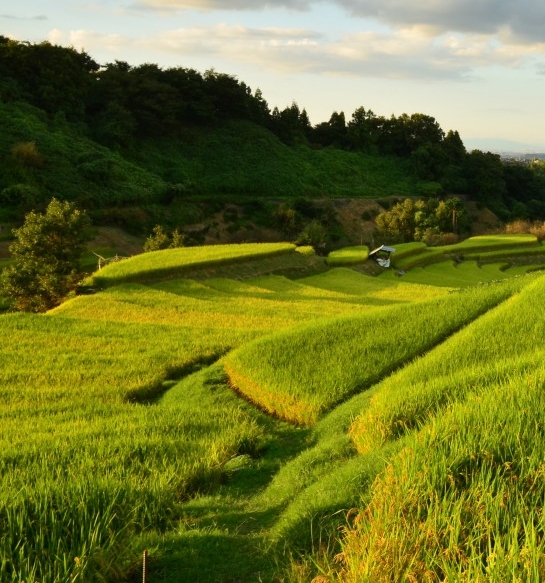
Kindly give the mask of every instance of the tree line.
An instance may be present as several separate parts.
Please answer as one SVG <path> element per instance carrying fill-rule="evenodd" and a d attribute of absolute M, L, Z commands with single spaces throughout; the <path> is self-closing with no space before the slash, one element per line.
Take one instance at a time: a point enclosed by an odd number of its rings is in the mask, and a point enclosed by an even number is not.
<path fill-rule="evenodd" d="M 110 148 L 129 148 L 141 139 L 170 137 L 183 140 L 188 131 L 195 127 L 201 128 L 231 120 L 244 120 L 266 127 L 288 146 L 303 145 L 318 148 L 337 148 L 371 155 L 394 156 L 411 160 L 415 175 L 425 183 L 430 196 L 453 193 L 470 195 L 485 206 L 490 206 L 502 218 L 545 218 L 545 164 L 522 165 L 504 164 L 498 155 L 478 150 L 467 152 L 458 131 L 449 130 L 446 134 L 433 117 L 421 113 L 381 116 L 362 106 L 357 108 L 348 120 L 343 112 L 334 111 L 329 120 L 312 126 L 307 111 L 295 102 L 281 110 L 277 107 L 271 109 L 259 89 L 254 90 L 234 76 L 212 70 L 201 73 L 192 68 L 174 67 L 164 69 L 149 63 L 133 66 L 121 60 L 101 65 L 85 52 L 44 42 L 38 43 L 20 42 L 0 36 L 0 98 L 4 101 L 25 101 L 43 110 L 51 116 L 62 116 L 71 122 L 84 124 L 93 139 Z"/>

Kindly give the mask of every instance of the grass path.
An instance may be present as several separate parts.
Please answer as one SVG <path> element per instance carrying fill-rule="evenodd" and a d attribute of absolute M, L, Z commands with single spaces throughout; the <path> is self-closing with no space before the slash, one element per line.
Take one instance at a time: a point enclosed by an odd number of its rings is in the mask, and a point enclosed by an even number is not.
<path fill-rule="evenodd" d="M 270 580 L 270 574 L 275 568 L 266 547 L 264 534 L 274 523 L 279 512 L 275 504 L 263 505 L 256 497 L 256 493 L 264 490 L 285 463 L 299 454 L 312 443 L 311 431 L 279 422 L 263 414 L 246 404 L 248 410 L 264 430 L 259 456 L 255 458 L 245 455 L 233 459 L 225 468 L 226 482 L 211 494 L 202 494 L 185 503 L 180 510 L 181 517 L 178 521 L 176 527 L 165 536 L 155 535 L 141 541 L 149 550 L 151 558 L 149 572 L 151 580 L 155 582 L 188 581 L 232 581 L 233 573 L 237 573 L 237 581 L 249 581 Z M 158 405 L 170 403 L 183 398 L 187 391 L 213 391 L 229 399 L 233 398 L 232 392 L 226 384 L 221 365 L 216 364 L 181 381 L 166 394 Z"/>
<path fill-rule="evenodd" d="M 342 524 L 344 515 L 361 493 L 362 477 L 366 476 L 369 484 L 386 462 L 386 450 L 366 459 L 356 455 L 348 437 L 348 429 L 352 418 L 369 401 L 370 393 L 359 395 L 339 408 L 312 430 L 298 428 L 271 418 L 254 410 L 255 418 L 263 428 L 264 437 L 260 457 L 240 456 L 232 460 L 227 468 L 228 480 L 212 494 L 198 496 L 184 504 L 176 528 L 164 537 L 155 535 L 141 541 L 150 551 L 149 576 L 154 582 L 187 581 L 211 582 L 220 581 L 270 581 L 293 580 L 294 573 L 285 574 L 285 565 L 279 562 L 286 544 L 303 552 L 318 545 L 321 537 L 331 537 L 331 514 L 337 514 L 337 523 Z M 204 386 L 229 393 L 230 389 L 223 383 L 223 374 L 218 364 L 183 380 L 164 396 L 165 402 L 183 398 L 184 393 Z M 324 479 L 329 479 L 322 501 L 312 495 L 317 486 L 324 489 Z M 310 513 L 314 515 L 315 522 L 313 536 L 308 537 Z M 308 493 L 315 499 L 309 506 Z"/>

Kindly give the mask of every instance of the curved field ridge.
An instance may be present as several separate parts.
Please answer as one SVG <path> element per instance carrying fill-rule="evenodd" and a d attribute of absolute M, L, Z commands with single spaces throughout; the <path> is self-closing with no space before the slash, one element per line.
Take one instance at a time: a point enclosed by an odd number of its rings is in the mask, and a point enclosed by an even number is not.
<path fill-rule="evenodd" d="M 523 288 L 521 292 L 458 333 L 426 356 L 382 382 L 372 400 L 369 409 L 355 420 L 350 431 L 359 451 L 364 453 L 379 447 L 387 440 L 397 438 L 405 432 L 422 424 L 431 416 L 436 415 L 438 410 L 463 399 L 470 393 L 482 392 L 491 385 L 503 382 L 515 374 L 524 374 L 535 366 L 536 341 L 544 324 L 541 307 L 545 298 L 545 278 L 541 277 Z M 526 277 L 501 283 L 501 288 L 514 290 L 524 282 Z M 516 334 L 512 333 L 516 322 Z"/>
<path fill-rule="evenodd" d="M 449 343 L 450 364 L 434 352 L 422 360 L 422 366 L 407 368 L 407 374 L 396 375 L 397 397 L 391 384 L 375 395 L 383 403 L 382 418 L 386 421 L 387 402 L 393 397 L 397 400 L 390 408 L 421 430 L 407 436 L 404 448 L 375 482 L 369 503 L 345 535 L 340 581 L 450 581 L 471 582 L 520 581 L 536 583 L 545 579 L 545 546 L 543 508 L 545 489 L 543 453 L 545 449 L 543 414 L 545 407 L 545 352 L 541 340 L 544 324 L 545 278 L 542 277 L 510 300 L 466 329 Z M 431 399 L 421 390 L 436 378 L 442 378 L 457 365 L 462 371 L 471 358 L 474 364 L 473 379 L 461 390 L 444 398 L 437 394 Z M 413 385 L 413 380 L 421 374 L 425 376 L 420 385 Z M 511 356 L 501 366 L 495 362 L 506 354 Z M 367 428 L 377 421 L 377 415 L 367 418 Z M 414 407 L 418 400 L 422 403 L 417 414 Z M 409 411 L 402 413 L 407 403 Z"/>
<path fill-rule="evenodd" d="M 457 244 L 434 247 L 428 247 L 423 243 L 411 243 L 396 245 L 396 251 L 392 255 L 392 265 L 397 269 L 407 270 L 417 266 L 422 266 L 449 258 L 461 256 L 466 259 L 478 259 L 486 261 L 514 256 L 521 256 L 525 255 L 539 257 L 545 253 L 545 249 L 536 236 L 529 234 L 500 234 L 498 235 L 487 235 L 471 237 Z"/>
<path fill-rule="evenodd" d="M 531 234 L 499 234 L 495 235 L 482 235 L 471 237 L 457 244 L 443 246 L 437 247 L 446 253 L 457 251 L 466 252 L 471 251 L 492 250 L 514 248 L 519 247 L 540 245 L 536 236 Z"/>
<path fill-rule="evenodd" d="M 138 281 L 149 279 L 155 279 L 183 274 L 184 269 L 253 259 L 291 253 L 295 251 L 296 245 L 289 243 L 252 243 L 248 244 L 233 244 L 178 248 L 151 252 L 137 255 L 125 260 L 107 265 L 92 276 L 92 284 L 105 287 L 125 282 Z"/>
<path fill-rule="evenodd" d="M 348 397 L 368 387 L 403 364 L 433 347 L 451 334 L 510 296 L 513 288 L 505 285 L 495 285 L 465 290 L 439 299 L 383 309 L 376 309 L 371 313 L 325 321 L 268 336 L 242 346 L 225 357 L 225 367 L 231 383 L 237 390 L 261 408 L 278 417 L 297 424 L 308 425 L 314 424 L 321 414 Z"/>

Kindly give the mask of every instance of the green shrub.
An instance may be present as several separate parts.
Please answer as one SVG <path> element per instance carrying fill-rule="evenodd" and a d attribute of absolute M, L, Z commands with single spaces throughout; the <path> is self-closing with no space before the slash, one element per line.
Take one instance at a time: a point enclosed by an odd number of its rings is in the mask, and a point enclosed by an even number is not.
<path fill-rule="evenodd" d="M 77 285 L 83 276 L 79 264 L 88 235 L 86 229 L 88 225 L 88 217 L 69 202 L 60 202 L 53 197 L 44 214 L 33 212 L 27 214 L 24 225 L 14 231 L 17 240 L 10 246 L 13 261 L 2 273 L 1 288 L 4 294 L 11 298 L 15 309 L 27 311 L 44 311 L 58 305 Z"/>

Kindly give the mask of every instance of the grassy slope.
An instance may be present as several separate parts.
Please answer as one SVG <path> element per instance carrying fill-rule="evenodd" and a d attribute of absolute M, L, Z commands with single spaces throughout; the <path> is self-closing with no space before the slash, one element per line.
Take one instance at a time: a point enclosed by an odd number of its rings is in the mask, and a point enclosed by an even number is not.
<path fill-rule="evenodd" d="M 32 189 L 34 199 L 22 204 L 32 208 L 38 203 L 49 202 L 52 195 L 70 200 L 76 199 L 87 208 L 124 203 L 151 203 L 159 201 L 165 189 L 164 181 L 154 173 L 129 162 L 121 156 L 89 139 L 82 128 L 72 126 L 62 121 L 52 121 L 40 110 L 25 104 L 0 104 L 0 125 L 2 129 L 0 136 L 0 191 L 7 187 L 18 184 L 25 184 Z M 33 168 L 17 162 L 11 154 L 12 146 L 22 142 L 34 142 L 43 160 L 41 167 Z"/>
<path fill-rule="evenodd" d="M 376 482 L 364 513 L 365 517 L 348 530 L 345 538 L 343 581 L 385 581 L 402 574 L 409 580 L 495 581 L 503 580 L 540 582 L 545 575 L 542 507 L 544 492 L 542 475 L 544 442 L 542 427 L 543 393 L 543 350 L 535 335 L 543 324 L 542 302 L 545 291 L 545 278 L 540 277 L 507 302 L 484 316 L 423 359 L 385 382 L 375 395 L 367 411 L 354 424 L 352 431 L 360 448 L 374 450 L 380 442 L 407 433 L 402 449 L 389 468 Z"/>
<path fill-rule="evenodd" d="M 257 337 L 319 317 L 387 310 L 389 305 L 418 303 L 424 292 L 448 299 L 446 289 L 366 277 L 345 268 L 295 281 L 276 276 L 233 281 L 227 278 L 169 281 L 152 287 L 134 284 L 114 287 L 98 295 L 76 298 L 46 316 L 6 316 L 0 358 L 12 364 L 3 368 L 4 401 L 2 407 L 3 491 L 14 513 L 2 518 L 10 530 L 1 556 L 10 556 L 10 541 L 31 541 L 19 557 L 30 557 L 23 569 L 10 578 L 10 565 L 4 566 L 3 580 L 38 579 L 40 571 L 33 571 L 31 547 L 38 554 L 34 567 L 62 569 L 62 562 L 73 566 L 75 552 L 86 565 L 117 581 L 132 563 L 135 569 L 143 547 L 150 549 L 150 574 L 154 581 L 193 580 L 205 581 L 252 580 L 309 580 L 324 543 L 331 542 L 334 553 L 336 528 L 361 496 L 369 501 L 373 480 L 411 435 L 379 443 L 372 451 L 358 456 L 348 432 L 352 419 L 369 407 L 381 390 L 378 385 L 349 399 L 321 419 L 312 430 L 292 427 L 263 414 L 235 396 L 228 386 L 220 363 L 185 377 L 186 373 Z M 65 544 L 71 521 L 88 525 L 98 509 L 105 520 L 92 540 L 74 540 L 75 548 Z M 289 551 L 307 553 L 316 550 L 310 566 L 303 561 L 289 569 Z M 498 286 L 498 293 L 508 295 L 533 279 L 529 277 Z M 127 402 L 164 394 L 153 406 Z M 48 552 L 57 536 L 59 562 L 51 562 Z M 397 310 L 398 318 L 411 318 L 411 310 Z M 38 517 L 49 516 L 27 522 L 29 509 Z M 88 544 L 89 553 L 83 553 L 80 544 Z M 185 378 L 172 387 L 178 374 Z"/>

